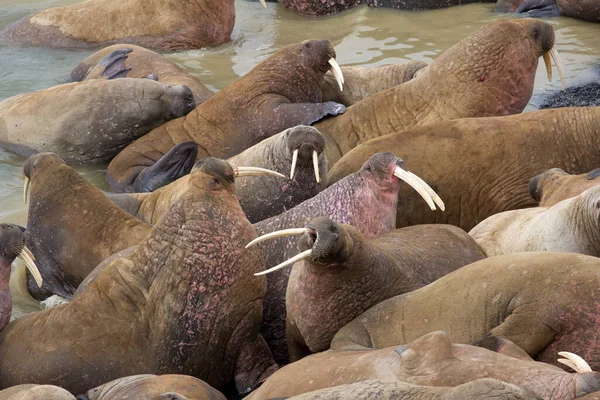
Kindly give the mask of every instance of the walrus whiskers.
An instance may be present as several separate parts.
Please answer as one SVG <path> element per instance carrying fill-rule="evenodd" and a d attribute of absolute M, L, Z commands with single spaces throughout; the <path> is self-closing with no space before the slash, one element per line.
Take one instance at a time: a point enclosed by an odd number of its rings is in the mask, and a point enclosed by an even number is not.
<path fill-rule="evenodd" d="M 285 178 L 284 175 L 274 171 L 263 168 L 257 167 L 235 167 L 234 170 L 235 177 L 254 176 L 259 176 L 266 175 Z"/>
<path fill-rule="evenodd" d="M 337 62 L 334 58 L 332 58 L 328 61 L 331 66 L 331 70 L 337 82 L 341 92 L 342 90 L 343 92 L 344 77 L 341 69 Z"/>
<path fill-rule="evenodd" d="M 284 268 L 297 262 L 306 259 L 310 257 L 312 253 L 312 249 L 309 249 L 275 266 L 267 270 L 253 274 L 256 276 L 264 275 L 278 270 Z"/>
<path fill-rule="evenodd" d="M 565 359 L 558 359 L 557 361 L 569 367 L 578 373 L 593 372 L 593 371 L 587 362 L 581 357 L 576 354 L 568 352 L 558 352 L 558 355 L 565 357 Z"/>
<path fill-rule="evenodd" d="M 423 180 L 420 177 L 413 173 L 409 171 L 406 171 L 416 180 L 420 183 L 422 187 L 424 187 L 435 203 L 440 209 L 440 210 L 445 211 L 445 205 L 444 203 L 434 190 Z"/>
<path fill-rule="evenodd" d="M 309 228 L 292 228 L 290 229 L 286 229 L 272 232 L 258 237 L 247 244 L 244 248 L 248 248 L 255 244 L 263 241 L 268 239 L 289 236 L 300 235 L 311 232 Z"/>
<path fill-rule="evenodd" d="M 543 55 L 543 59 L 545 63 L 547 75 L 550 82 L 552 81 L 552 68 L 551 59 L 553 60 L 556 66 L 560 76 L 561 86 L 562 90 L 566 89 L 565 88 L 564 67 L 560 56 L 558 52 L 554 46 L 552 49 L 551 49 Z"/>
<path fill-rule="evenodd" d="M 431 210 L 436 210 L 436 207 L 431 197 L 428 193 L 427 189 L 425 189 L 419 181 L 414 178 L 414 174 L 410 174 L 406 171 L 400 167 L 396 167 L 393 174 L 398 178 L 402 180 L 408 184 L 420 194 L 422 198 L 426 201 Z M 428 186 L 426 182 L 424 186 Z"/>

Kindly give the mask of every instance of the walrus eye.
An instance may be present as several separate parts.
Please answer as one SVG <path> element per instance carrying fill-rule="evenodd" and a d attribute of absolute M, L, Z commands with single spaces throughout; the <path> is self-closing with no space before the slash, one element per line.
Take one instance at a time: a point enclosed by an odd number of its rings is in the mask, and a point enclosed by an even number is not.
<path fill-rule="evenodd" d="M 304 44 L 305 48 L 309 49 L 311 47 L 310 42 L 308 42 Z"/>
<path fill-rule="evenodd" d="M 595 204 L 595 208 L 600 209 L 600 201 L 599 201 Z"/>

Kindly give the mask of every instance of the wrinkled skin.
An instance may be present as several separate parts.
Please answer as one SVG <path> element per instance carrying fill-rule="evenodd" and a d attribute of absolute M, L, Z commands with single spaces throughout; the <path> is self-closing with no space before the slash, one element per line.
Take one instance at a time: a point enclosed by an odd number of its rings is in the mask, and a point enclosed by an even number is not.
<path fill-rule="evenodd" d="M 331 343 L 331 349 L 347 349 L 359 346 L 380 348 L 407 343 L 430 331 L 438 329 L 446 330 L 456 343 L 470 343 L 486 335 L 500 336 L 512 341 L 536 360 L 557 365 L 558 351 L 567 351 L 576 353 L 585 359 L 593 370 L 600 368 L 600 349 L 596 344 L 600 339 L 597 319 L 592 317 L 600 308 L 599 296 L 600 260 L 594 257 L 570 253 L 533 252 L 496 256 L 466 266 L 418 290 L 383 301 L 358 317 L 339 331 Z"/>
<path fill-rule="evenodd" d="M 559 168 L 552 168 L 537 175 L 530 180 L 529 185 L 529 192 L 532 198 L 537 201 L 540 207 L 550 207 L 566 199 L 578 196 L 585 191 L 600 184 L 600 179 L 596 179 L 600 176 L 600 167 L 579 175 L 571 175 Z"/>
<path fill-rule="evenodd" d="M 438 122 L 458 118 L 496 116 L 520 113 L 527 104 L 532 94 L 538 58 L 550 50 L 554 44 L 554 29 L 546 22 L 530 19 L 516 20 L 502 20 L 494 22 L 467 37 L 437 57 L 434 62 L 415 78 L 403 84 L 370 96 L 349 108 L 343 115 L 325 120 L 315 125 L 326 139 L 326 156 L 328 165 L 333 166 L 341 157 L 359 144 L 373 138 Z"/>
<path fill-rule="evenodd" d="M 188 73 L 166 57 L 142 47 L 129 44 L 117 44 L 100 50 L 86 58 L 72 71 L 70 76 L 72 81 L 76 82 L 93 79 L 111 79 L 128 77 L 133 78 L 145 78 L 151 75 L 157 75 L 158 82 L 168 85 L 186 85 L 192 92 L 196 105 L 201 104 L 214 94 L 198 78 Z"/>
<path fill-rule="evenodd" d="M 434 331 L 418 337 L 406 345 L 397 347 L 389 347 L 379 350 L 328 351 L 310 356 L 283 368 L 269 378 L 264 385 L 250 396 L 249 400 L 288 396 L 292 396 L 310 391 L 371 379 L 399 381 L 417 385 L 452 387 L 483 378 L 492 378 L 527 388 L 543 398 L 562 399 L 571 399 L 600 389 L 600 374 L 595 372 L 572 374 L 548 364 L 510 357 L 484 348 L 452 342 L 451 336 L 441 331 Z"/>
<path fill-rule="evenodd" d="M 328 62 L 336 53 L 328 40 L 314 40 L 286 46 L 251 70 L 248 74 L 213 96 L 184 118 L 176 119 L 150 132 L 124 149 L 110 164 L 107 171 L 107 179 L 114 191 L 121 192 L 147 192 L 169 183 L 188 173 L 191 167 L 180 169 L 181 162 L 177 160 L 167 166 L 174 150 L 188 142 L 198 143 L 197 160 L 210 156 L 219 158 L 230 157 L 275 134 L 296 125 L 310 125 L 327 115 L 335 115 L 346 110 L 343 105 L 331 102 L 322 102 L 321 84 L 324 74 L 331 68 Z M 157 185 L 152 182 L 155 175 L 165 176 Z"/>
<path fill-rule="evenodd" d="M 374 400 L 388 399 L 403 400 L 471 400 L 493 399 L 502 400 L 537 400 L 542 398 L 524 388 L 489 378 L 485 378 L 463 384 L 453 388 L 424 386 L 414 385 L 402 382 L 387 380 L 366 380 L 355 383 L 337 386 L 329 389 L 323 389 L 292 397 L 289 400 L 340 400 L 351 399 Z"/>
<path fill-rule="evenodd" d="M 207 160 L 206 173 L 195 175 L 195 182 L 183 198 L 177 201 L 130 256 L 113 261 L 83 293 L 69 303 L 42 312 L 30 314 L 9 324 L 0 334 L 0 386 L 7 387 L 25 382 L 52 382 L 74 393 L 82 393 L 96 386 L 121 377 L 143 373 L 164 374 L 176 373 L 196 376 L 218 390 L 232 389 L 235 372 L 250 367 L 238 364 L 238 356 L 257 340 L 262 314 L 262 300 L 266 288 L 264 278 L 252 275 L 263 269 L 263 262 L 258 249 L 245 249 L 243 245 L 256 236 L 256 231 L 246 219 L 235 195 L 233 170 L 223 162 Z M 33 353 L 36 357 L 22 357 Z"/>
<path fill-rule="evenodd" d="M 306 226 L 311 232 L 302 235 L 298 242 L 298 251 L 313 250 L 310 259 L 296 263 L 291 271 L 286 296 L 286 331 L 291 360 L 294 361 L 308 354 L 327 350 L 335 334 L 346 324 L 371 307 L 388 298 L 418 289 L 463 266 L 485 258 L 485 254 L 467 233 L 456 227 L 445 225 L 423 225 L 391 231 L 375 239 L 368 240 L 352 226 L 334 223 L 330 219 L 321 217 L 312 221 Z"/>
<path fill-rule="evenodd" d="M 327 169 L 323 153 L 324 140 L 316 129 L 306 126 L 298 126 L 287 130 L 263 141 L 238 155 L 226 160 L 233 166 L 248 166 L 265 168 L 289 176 L 291 168 L 293 150 L 298 149 L 298 159 L 294 179 L 266 176 L 247 176 L 236 179 L 236 192 L 241 205 L 249 221 L 253 223 L 279 214 L 312 197 L 322 190 L 326 179 Z M 185 176 L 151 193 L 109 194 L 108 197 L 127 212 L 148 223 L 155 225 L 177 198 L 186 192 L 190 177 Z M 313 149 L 319 153 L 319 168 L 321 183 L 317 184 L 314 172 L 312 155 Z M 196 170 L 192 168 L 191 175 Z"/>
<path fill-rule="evenodd" d="M 22 248 L 25 240 L 24 233 L 19 226 L 11 224 L 0 224 L 0 330 L 7 325 L 10 320 L 12 308 L 12 297 L 9 285 L 11 270 L 11 264 L 16 259 L 19 254 L 17 250 Z"/>
<path fill-rule="evenodd" d="M 469 233 L 481 247 L 487 256 L 529 251 L 555 251 L 579 253 L 599 257 L 600 253 L 600 187 L 595 187 L 587 190 L 576 197 L 562 201 L 551 207 L 540 207 L 508 211 L 491 216 L 479 224 Z"/>
<path fill-rule="evenodd" d="M 94 268 L 106 258 L 119 251 L 140 243 L 150 231 L 150 226 L 128 214 L 110 201 L 105 194 L 82 177 L 55 154 L 49 153 L 41 153 L 29 157 L 24 163 L 24 175 L 30 179 L 30 194 L 26 240 L 26 244 L 35 256 L 38 267 L 43 278 L 43 286 L 39 288 L 29 273 L 27 280 L 27 289 L 35 300 L 43 300 L 52 295 L 71 298 L 78 286 Z"/>
<path fill-rule="evenodd" d="M 495 0 L 279 0 L 279 3 L 285 7 L 294 11 L 300 14 L 314 16 L 326 15 L 336 13 L 353 8 L 360 4 L 366 4 L 371 7 L 382 8 L 392 8 L 406 10 L 414 10 L 435 9 L 470 3 L 487 2 L 492 2 Z"/>
<path fill-rule="evenodd" d="M 342 92 L 331 71 L 325 74 L 324 80 L 321 86 L 323 94 L 323 101 L 332 101 L 343 104 L 348 107 L 372 95 L 387 89 L 392 88 L 408 81 L 416 77 L 418 73 L 422 73 L 428 64 L 422 61 L 410 61 L 405 63 L 389 65 L 374 68 L 352 67 L 341 67 L 345 81 Z"/>
<path fill-rule="evenodd" d="M 525 13 L 529 16 L 537 18 L 546 17 L 552 17 L 560 15 L 571 17 L 592 22 L 600 22 L 600 4 L 595 0 L 499 0 L 496 6 L 496 11 L 503 12 Z"/>
<path fill-rule="evenodd" d="M 117 2 L 106 0 L 88 0 L 72 5 L 52 8 L 24 17 L 0 32 L 0 36 L 26 46 L 58 48 L 91 48 L 106 44 L 123 43 L 130 43 L 149 48 L 167 51 L 177 51 L 212 46 L 229 41 L 235 18 L 234 0 L 188 0 L 175 3 L 165 0 L 152 1 L 152 7 L 147 7 L 147 3 L 139 0 L 124 0 Z"/>
<path fill-rule="evenodd" d="M 28 156 L 37 152 L 54 152 L 70 164 L 80 164 L 108 162 L 127 145 L 139 137 L 174 118 L 182 117 L 194 109 L 195 105 L 192 93 L 187 86 L 168 86 L 146 79 L 122 79 L 117 81 L 105 81 L 97 80 L 59 85 L 51 88 L 15 96 L 0 102 L 0 146 L 24 156 Z"/>
<path fill-rule="evenodd" d="M 456 225 L 467 231 L 489 216 L 505 211 L 537 206 L 528 193 L 528 183 L 531 177 L 553 167 L 566 169 L 573 173 L 584 173 L 600 165 L 600 140 L 597 134 L 600 129 L 600 107 L 594 108 L 570 108 L 540 111 L 505 117 L 463 119 L 433 124 L 429 126 L 393 134 L 364 143 L 346 155 L 330 171 L 327 183 L 331 185 L 359 168 L 370 156 L 380 151 L 390 151 L 403 157 L 408 166 L 436 191 L 446 204 L 446 212 L 430 212 L 418 195 L 401 187 L 399 206 L 404 211 L 398 214 L 397 227 L 419 224 L 442 223 Z"/>
<path fill-rule="evenodd" d="M 56 386 L 48 385 L 22 384 L 0 391 L 0 400 L 38 400 L 42 399 L 47 400 L 76 400 L 74 396 L 64 389 Z"/>
<path fill-rule="evenodd" d="M 190 376 L 182 375 L 137 375 L 114 380 L 87 391 L 84 396 L 78 396 L 78 400 L 101 400 L 124 399 L 134 400 L 159 399 L 169 399 L 167 396 L 159 397 L 164 393 L 176 393 L 178 397 L 171 397 L 170 399 L 178 400 L 183 398 L 209 400 L 225 400 L 225 397 L 219 392 L 201 380 Z"/>

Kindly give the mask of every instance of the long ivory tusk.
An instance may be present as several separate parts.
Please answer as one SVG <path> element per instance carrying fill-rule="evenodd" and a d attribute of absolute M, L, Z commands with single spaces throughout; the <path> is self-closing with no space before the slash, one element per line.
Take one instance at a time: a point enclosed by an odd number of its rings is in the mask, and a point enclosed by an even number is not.
<path fill-rule="evenodd" d="M 248 243 L 244 248 L 248 248 L 253 245 L 268 239 L 281 237 L 299 235 L 304 234 L 310 232 L 310 229 L 306 228 L 292 228 L 288 229 L 276 231 L 260 236 Z"/>
<path fill-rule="evenodd" d="M 423 180 L 417 175 L 409 171 L 406 171 L 416 180 L 420 183 L 422 187 L 426 190 L 435 203 L 440 209 L 441 211 L 445 211 L 445 205 L 444 203 L 434 190 Z"/>
<path fill-rule="evenodd" d="M 266 175 L 280 177 L 285 178 L 284 175 L 274 171 L 258 167 L 237 167 L 234 169 L 236 177 L 251 176 L 259 176 Z"/>
<path fill-rule="evenodd" d="M 330 58 L 328 62 L 331 66 L 331 70 L 337 82 L 341 92 L 342 91 L 343 91 L 344 78 L 341 69 L 338 64 L 336 60 L 334 58 Z"/>
<path fill-rule="evenodd" d="M 557 361 L 562 363 L 568 366 L 574 370 L 578 373 L 593 372 L 593 371 L 587 362 L 581 357 L 576 354 L 568 352 L 558 352 L 558 355 L 565 357 L 567 359 L 558 359 Z"/>
<path fill-rule="evenodd" d="M 318 155 L 316 151 L 314 149 L 312 154 L 314 171 L 317 183 L 320 183 L 320 176 L 318 159 Z"/>
<path fill-rule="evenodd" d="M 27 204 L 27 197 L 30 181 L 28 177 L 25 177 L 24 192 L 23 196 L 24 200 L 24 204 Z"/>
<path fill-rule="evenodd" d="M 293 179 L 297 162 L 299 150 L 297 149 L 295 149 L 293 153 L 292 159 L 292 163 L 290 175 L 290 179 Z"/>
<path fill-rule="evenodd" d="M 565 84 L 564 69 L 562 61 L 560 56 L 557 50 L 553 47 L 549 52 L 558 70 L 560 79 L 561 81 L 561 87 L 563 91 L 565 88 Z"/>
<path fill-rule="evenodd" d="M 267 8 L 267 5 L 265 0 L 259 0 L 261 4 L 262 4 L 264 8 Z"/>
<path fill-rule="evenodd" d="M 548 52 L 543 55 L 543 59 L 545 64 L 547 75 L 549 82 L 552 82 L 552 66 L 549 52 Z"/>
<path fill-rule="evenodd" d="M 281 263 L 276 266 L 264 271 L 253 274 L 256 276 L 264 275 L 278 270 L 284 268 L 297 262 L 309 258 L 312 253 L 312 249 L 309 249 Z"/>
<path fill-rule="evenodd" d="M 395 176 L 404 181 L 417 191 L 426 202 L 432 211 L 437 209 L 433 201 L 427 191 L 422 187 L 420 183 L 413 178 L 413 176 L 409 175 L 406 171 L 399 167 L 396 167 L 394 173 Z"/>
<path fill-rule="evenodd" d="M 39 270 L 37 267 L 30 254 L 32 254 L 30 250 L 25 247 L 24 248 L 18 256 L 18 257 L 25 265 L 32 275 L 38 286 L 38 287 L 42 287 L 43 280 Z"/>

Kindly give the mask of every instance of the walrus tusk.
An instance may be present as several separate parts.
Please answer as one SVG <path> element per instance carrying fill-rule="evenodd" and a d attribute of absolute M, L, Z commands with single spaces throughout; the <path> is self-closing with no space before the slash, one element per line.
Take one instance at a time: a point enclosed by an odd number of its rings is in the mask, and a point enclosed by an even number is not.
<path fill-rule="evenodd" d="M 578 373 L 593 372 L 593 371 L 587 362 L 581 357 L 573 353 L 567 352 L 558 352 L 558 355 L 565 357 L 565 359 L 558 359 L 557 361 L 571 368 Z"/>
<path fill-rule="evenodd" d="M 563 65 L 561 58 L 557 50 L 553 47 L 549 52 L 558 70 L 561 83 L 561 87 L 563 91 L 565 88 L 564 68 Z"/>
<path fill-rule="evenodd" d="M 259 176 L 266 175 L 285 178 L 284 175 L 274 171 L 263 168 L 257 167 L 235 167 L 234 170 L 235 177 L 252 176 Z"/>
<path fill-rule="evenodd" d="M 306 259 L 310 257 L 312 253 L 312 249 L 309 249 L 299 254 L 267 270 L 253 274 L 256 276 L 264 275 L 278 270 L 284 268 L 297 262 Z"/>
<path fill-rule="evenodd" d="M 293 179 L 297 162 L 299 149 L 295 149 L 293 153 L 292 160 L 292 164 L 291 168 L 290 179 Z"/>
<path fill-rule="evenodd" d="M 395 176 L 404 181 L 417 191 L 426 202 L 432 211 L 437 209 L 431 197 L 428 193 L 426 189 L 422 187 L 420 183 L 414 179 L 414 177 L 400 167 L 397 166 L 394 171 L 394 176 Z"/>
<path fill-rule="evenodd" d="M 552 66 L 549 52 L 547 52 L 543 55 L 543 59 L 545 64 L 547 75 L 549 82 L 552 82 Z"/>
<path fill-rule="evenodd" d="M 267 5 L 265 0 L 259 0 L 261 4 L 262 4 L 264 8 L 267 8 Z"/>
<path fill-rule="evenodd" d="M 24 192 L 23 196 L 24 200 L 24 204 L 27 204 L 27 197 L 29 185 L 30 181 L 28 177 L 25 177 Z"/>
<path fill-rule="evenodd" d="M 290 229 L 286 229 L 272 232 L 258 237 L 253 240 L 246 245 L 245 248 L 248 248 L 253 245 L 268 239 L 281 237 L 299 235 L 309 233 L 311 229 L 305 228 L 292 228 Z"/>
<path fill-rule="evenodd" d="M 330 58 L 328 62 L 331 66 L 331 70 L 339 86 L 341 92 L 342 91 L 343 91 L 344 78 L 340 67 L 337 62 L 334 58 Z"/>
<path fill-rule="evenodd" d="M 33 255 L 29 249 L 25 246 L 24 246 L 22 251 L 19 253 L 18 258 L 21 260 L 32 275 L 38 286 L 38 287 L 42 287 L 43 280 L 41 274 L 34 261 Z"/>
<path fill-rule="evenodd" d="M 314 171 L 317 183 L 320 183 L 320 178 L 318 160 L 318 155 L 316 151 L 314 149 L 312 154 Z"/>
<path fill-rule="evenodd" d="M 416 180 L 420 183 L 422 187 L 426 190 L 435 203 L 440 209 L 441 211 L 445 211 L 445 205 L 444 203 L 434 190 L 423 180 L 420 177 L 413 173 L 409 171 L 406 171 Z"/>

